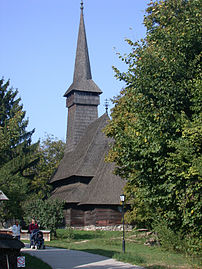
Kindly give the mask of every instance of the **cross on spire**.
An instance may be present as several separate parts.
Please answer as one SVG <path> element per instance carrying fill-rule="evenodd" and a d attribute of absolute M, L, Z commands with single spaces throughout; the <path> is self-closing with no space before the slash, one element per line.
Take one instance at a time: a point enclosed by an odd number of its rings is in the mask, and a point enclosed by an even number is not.
<path fill-rule="evenodd" d="M 105 99 L 104 106 L 105 106 L 106 114 L 108 115 L 109 101 L 108 99 Z"/>
<path fill-rule="evenodd" d="M 83 0 L 81 0 L 81 4 L 80 2 L 81 6 L 80 7 L 82 11 L 84 7 L 83 6 Z"/>

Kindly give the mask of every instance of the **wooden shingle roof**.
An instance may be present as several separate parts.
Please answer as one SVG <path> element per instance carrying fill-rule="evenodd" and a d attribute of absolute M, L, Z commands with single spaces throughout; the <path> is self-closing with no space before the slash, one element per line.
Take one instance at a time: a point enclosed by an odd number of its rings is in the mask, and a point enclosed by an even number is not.
<path fill-rule="evenodd" d="M 62 179 L 66 179 L 75 176 L 93 177 L 96 173 L 96 171 L 99 165 L 101 156 L 104 156 L 108 149 L 109 139 L 105 135 L 102 130 L 106 125 L 109 119 L 108 115 L 105 114 L 99 118 L 89 125 L 85 133 L 76 147 L 74 151 L 65 153 L 55 174 L 49 183 L 53 183 Z"/>
<path fill-rule="evenodd" d="M 52 199 L 56 198 L 64 201 L 68 203 L 79 203 L 81 198 L 84 194 L 86 190 L 87 186 L 87 184 L 84 184 L 80 182 L 76 182 L 78 183 L 74 183 L 66 185 L 61 186 L 57 188 L 53 191 L 51 195 L 51 199 Z"/>
<path fill-rule="evenodd" d="M 90 125 L 73 152 L 67 152 L 64 156 L 55 174 L 49 183 L 57 183 L 57 186 L 52 193 L 51 198 L 58 198 L 68 203 L 76 203 L 81 205 L 85 204 L 87 205 L 91 204 L 102 205 L 120 205 L 120 195 L 123 191 L 123 188 L 125 184 L 124 180 L 114 174 L 115 165 L 112 163 L 106 163 L 104 159 L 109 149 L 109 143 L 113 142 L 103 134 L 103 128 L 107 125 L 109 118 L 107 114 L 104 114 Z M 81 180 L 87 178 L 91 179 L 88 184 Z M 76 177 L 78 181 L 71 180 Z"/>
<path fill-rule="evenodd" d="M 80 202 L 80 205 L 84 204 L 111 205 L 116 205 L 120 204 L 120 194 L 123 193 L 123 188 L 125 184 L 124 180 L 114 174 L 114 169 L 115 167 L 113 163 L 106 163 L 102 157 L 101 161 L 98 169 L 95 176 L 93 178 L 89 184 Z"/>
<path fill-rule="evenodd" d="M 77 90 L 75 91 L 93 92 L 99 94 L 103 93 L 100 89 L 92 79 L 90 63 L 88 50 L 86 34 L 84 20 L 83 13 L 83 9 L 81 9 L 80 21 L 78 37 L 77 44 L 76 56 L 74 69 L 74 73 L 73 82 L 66 92 L 65 92 L 64 96 L 67 97 L 70 92 Z"/>

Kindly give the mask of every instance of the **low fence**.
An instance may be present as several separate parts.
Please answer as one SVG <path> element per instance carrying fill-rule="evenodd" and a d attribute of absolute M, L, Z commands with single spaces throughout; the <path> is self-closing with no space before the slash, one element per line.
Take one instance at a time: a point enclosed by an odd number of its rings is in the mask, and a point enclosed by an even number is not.
<path fill-rule="evenodd" d="M 30 240 L 30 233 L 29 235 L 28 230 L 21 230 L 21 235 L 20 239 L 23 240 Z M 51 237 L 50 239 L 50 231 L 48 230 L 39 230 L 43 232 L 43 235 L 44 241 L 50 241 Z M 0 229 L 0 233 L 3 234 L 8 234 L 12 235 L 12 230 L 10 229 Z"/>

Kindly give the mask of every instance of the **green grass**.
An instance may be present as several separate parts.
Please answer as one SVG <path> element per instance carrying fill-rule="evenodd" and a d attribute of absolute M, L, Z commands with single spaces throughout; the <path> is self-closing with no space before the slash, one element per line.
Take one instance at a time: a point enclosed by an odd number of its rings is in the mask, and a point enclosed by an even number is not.
<path fill-rule="evenodd" d="M 23 253 L 23 256 L 25 256 L 25 260 L 26 264 L 24 265 L 26 265 L 25 269 L 51 269 L 51 267 L 47 264 L 45 263 L 41 260 L 35 257 L 28 254 Z"/>
<path fill-rule="evenodd" d="M 139 265 L 149 269 L 159 269 L 176 268 L 181 269 L 202 268 L 201 261 L 199 257 L 194 257 L 196 258 L 186 256 L 179 253 L 175 253 L 164 251 L 161 247 L 157 246 L 150 247 L 144 245 L 144 243 L 148 237 L 144 233 L 127 232 L 125 237 L 126 241 L 126 254 L 122 253 L 122 232 L 92 231 L 80 231 L 68 229 L 61 229 L 57 231 L 57 238 L 48 243 L 48 245 L 58 247 L 89 252 L 117 259 L 124 262 L 128 262 L 132 264 Z"/>

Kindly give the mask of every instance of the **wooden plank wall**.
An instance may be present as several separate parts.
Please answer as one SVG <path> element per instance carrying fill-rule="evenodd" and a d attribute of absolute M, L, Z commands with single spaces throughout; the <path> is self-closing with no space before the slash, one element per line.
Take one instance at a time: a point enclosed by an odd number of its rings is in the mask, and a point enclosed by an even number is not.
<path fill-rule="evenodd" d="M 122 217 L 120 212 L 116 210 L 108 208 L 96 208 L 96 226 L 115 225 L 121 224 L 121 221 Z"/>
<path fill-rule="evenodd" d="M 69 208 L 70 209 L 66 209 L 62 212 L 64 212 L 64 218 L 65 226 L 71 226 L 71 209 Z"/>
<path fill-rule="evenodd" d="M 96 207 L 97 208 L 86 209 L 88 208 L 82 209 L 76 208 L 72 208 L 66 209 L 64 213 L 65 219 L 65 224 L 69 226 L 78 227 L 93 225 L 98 226 L 110 226 L 122 224 L 122 215 L 119 211 L 114 208 L 110 208 Z"/>
<path fill-rule="evenodd" d="M 84 225 L 87 226 L 92 225 L 96 225 L 96 211 L 94 210 L 87 210 L 86 212 L 85 210 Z"/>
<path fill-rule="evenodd" d="M 83 210 L 75 209 L 71 209 L 71 226 L 84 226 L 84 212 Z"/>

